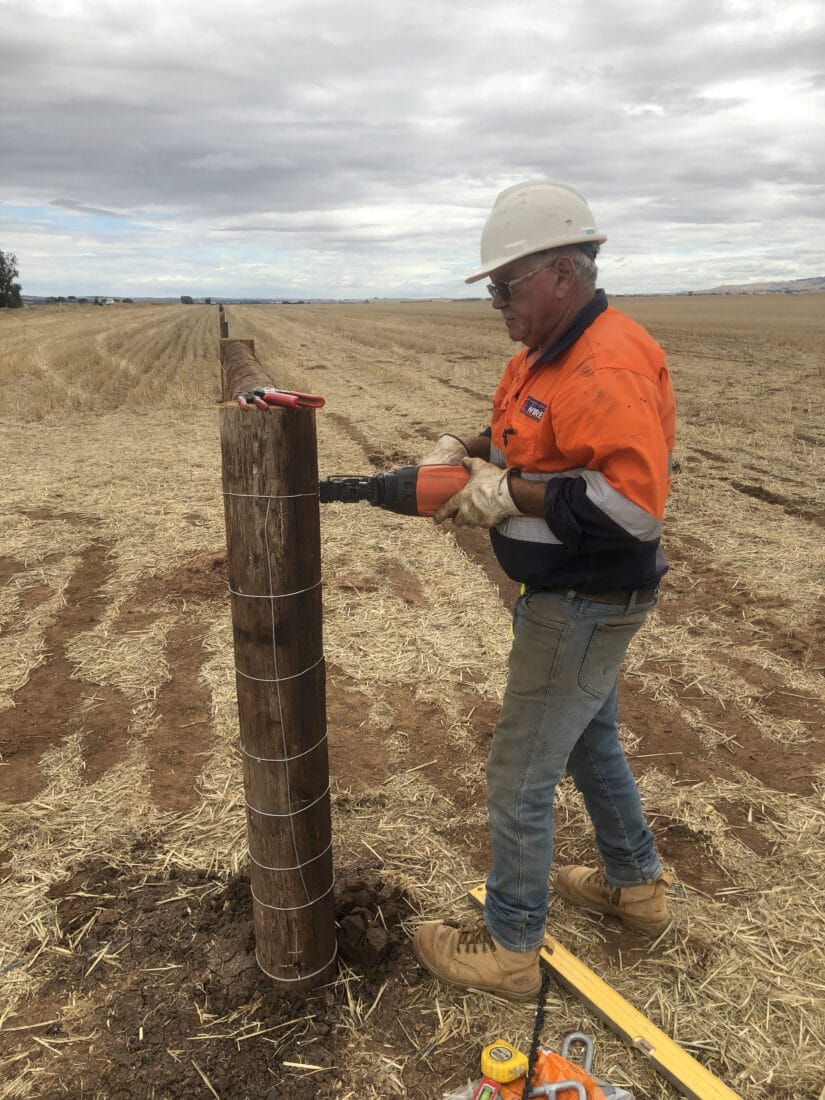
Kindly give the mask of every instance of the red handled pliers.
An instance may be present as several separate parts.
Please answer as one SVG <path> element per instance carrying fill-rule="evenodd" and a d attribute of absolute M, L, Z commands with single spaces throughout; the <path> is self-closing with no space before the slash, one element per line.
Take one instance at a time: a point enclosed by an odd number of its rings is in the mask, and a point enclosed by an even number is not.
<path fill-rule="evenodd" d="M 273 405 L 292 408 L 303 407 L 320 408 L 325 405 L 325 397 L 296 391 L 290 391 L 269 387 L 257 387 L 252 390 L 239 393 L 236 398 L 241 408 L 247 410 L 253 405 L 264 410 Z"/>

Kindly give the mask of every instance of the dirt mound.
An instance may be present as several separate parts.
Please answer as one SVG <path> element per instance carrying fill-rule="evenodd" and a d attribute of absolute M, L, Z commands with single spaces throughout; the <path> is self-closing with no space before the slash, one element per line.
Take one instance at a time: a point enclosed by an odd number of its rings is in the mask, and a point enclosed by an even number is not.
<path fill-rule="evenodd" d="M 367 979 L 375 979 L 391 970 L 396 960 L 407 948 L 407 938 L 401 927 L 402 922 L 410 916 L 410 907 L 402 890 L 382 882 L 360 879 L 343 888 L 338 895 L 337 909 L 339 954 L 349 964 L 362 972 Z"/>
<path fill-rule="evenodd" d="M 40 1094 L 94 1095 L 113 1100 L 154 1095 L 183 1100 L 207 1083 L 222 1097 L 301 1098 L 335 1095 L 337 1070 L 344 1062 L 348 1028 L 342 1025 L 343 1006 L 354 993 L 366 1003 L 376 1001 L 380 987 L 410 949 L 401 924 L 411 913 L 402 889 L 362 873 L 339 885 L 336 898 L 340 956 L 352 972 L 346 979 L 304 997 L 282 994 L 256 964 L 252 909 L 248 877 L 241 875 L 224 881 L 200 872 L 172 872 L 154 882 L 96 860 L 52 888 L 60 931 L 61 967 L 19 1015 L 27 1023 L 43 1020 L 45 1005 L 68 982 L 77 993 L 76 1015 L 5 1036 L 3 1056 L 13 1055 L 35 1036 L 66 1055 L 43 1075 Z"/>

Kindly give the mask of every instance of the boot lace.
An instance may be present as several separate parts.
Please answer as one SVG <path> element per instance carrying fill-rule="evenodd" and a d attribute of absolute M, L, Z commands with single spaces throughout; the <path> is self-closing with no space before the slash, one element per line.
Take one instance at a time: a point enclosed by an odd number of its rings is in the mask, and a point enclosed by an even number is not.
<path fill-rule="evenodd" d="M 594 871 L 586 880 L 588 884 L 600 891 L 605 893 L 612 904 L 617 904 L 621 895 L 621 888 L 614 885 L 607 880 L 603 872 L 599 871 Z"/>
<path fill-rule="evenodd" d="M 479 921 L 460 927 L 457 946 L 457 950 L 474 954 L 497 950 L 495 942 L 483 922 Z"/>

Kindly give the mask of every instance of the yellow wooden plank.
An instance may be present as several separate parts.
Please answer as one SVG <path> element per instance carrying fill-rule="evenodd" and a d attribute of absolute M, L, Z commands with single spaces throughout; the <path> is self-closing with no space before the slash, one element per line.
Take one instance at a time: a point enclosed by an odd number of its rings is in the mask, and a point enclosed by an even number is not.
<path fill-rule="evenodd" d="M 541 955 L 542 960 L 560 984 L 582 1001 L 614 1031 L 636 1050 L 645 1056 L 657 1070 L 673 1084 L 680 1094 L 693 1100 L 742 1100 L 739 1096 L 657 1027 L 638 1010 L 548 933 Z M 484 905 L 485 889 L 483 885 L 470 890 L 470 897 L 479 907 Z"/>

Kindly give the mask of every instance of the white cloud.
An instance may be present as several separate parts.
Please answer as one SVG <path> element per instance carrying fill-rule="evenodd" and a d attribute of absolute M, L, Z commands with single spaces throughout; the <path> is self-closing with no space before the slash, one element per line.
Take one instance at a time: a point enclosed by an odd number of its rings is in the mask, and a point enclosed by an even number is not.
<path fill-rule="evenodd" d="M 98 0 L 0 0 L 4 31 L 0 49 L 0 246 L 18 253 L 24 292 L 79 293 L 100 289 L 136 295 L 178 279 L 170 294 L 205 285 L 204 293 L 329 296 L 355 284 L 362 293 L 476 293 L 460 281 L 476 264 L 480 228 L 498 190 L 522 178 L 543 177 L 568 180 L 584 191 L 609 239 L 600 260 L 605 286 L 616 291 L 684 289 L 752 278 L 823 273 L 824 156 L 817 135 L 825 104 L 825 14 L 818 3 L 769 4 L 764 0 L 683 0 L 631 9 L 615 0 L 548 10 L 522 0 L 496 6 L 462 0 L 451 5 L 415 0 L 397 8 L 375 1 L 341 5 L 322 0 L 240 0 L 232 5 L 188 1 L 111 4 Z"/>

